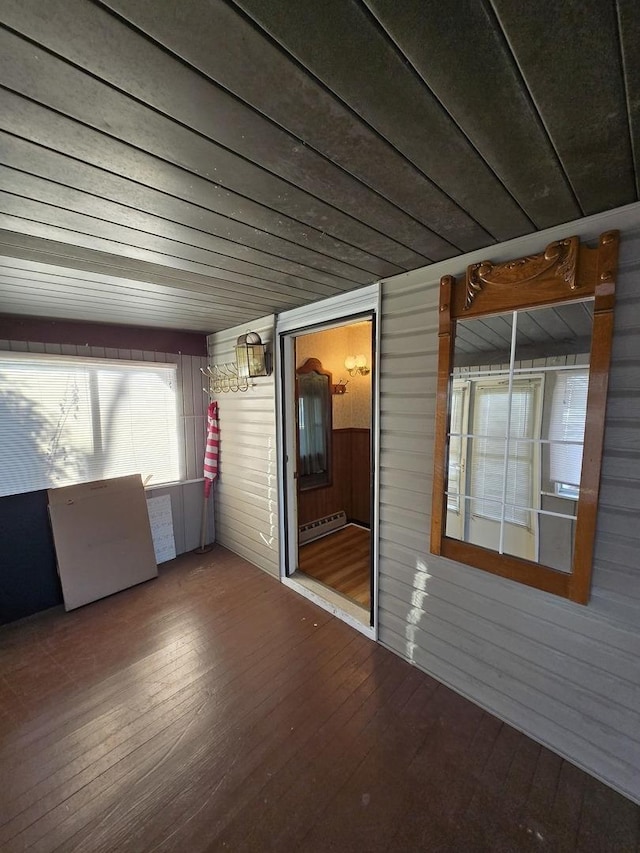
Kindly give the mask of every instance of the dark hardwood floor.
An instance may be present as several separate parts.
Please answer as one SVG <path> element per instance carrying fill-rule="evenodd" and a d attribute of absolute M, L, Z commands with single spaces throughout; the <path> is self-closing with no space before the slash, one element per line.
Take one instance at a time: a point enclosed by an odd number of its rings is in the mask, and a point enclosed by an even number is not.
<path fill-rule="evenodd" d="M 0 849 L 5 853 L 27 850 L 43 853 L 145 853 L 149 851 L 428 851 L 636 851 L 640 808 L 387 651 L 229 552 L 218 547 L 205 556 L 187 555 L 161 567 L 160 578 L 68 614 L 58 609 L 0 629 Z"/>
<path fill-rule="evenodd" d="M 299 570 L 352 599 L 366 608 L 370 608 L 370 549 L 371 535 L 370 530 L 351 524 L 337 531 L 299 547 Z"/>

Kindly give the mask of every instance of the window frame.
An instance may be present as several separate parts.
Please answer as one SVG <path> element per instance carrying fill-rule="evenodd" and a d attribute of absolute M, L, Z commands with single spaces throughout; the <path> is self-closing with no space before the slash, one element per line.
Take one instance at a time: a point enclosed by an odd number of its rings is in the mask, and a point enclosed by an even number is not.
<path fill-rule="evenodd" d="M 582 244 L 577 236 L 553 242 L 540 254 L 494 264 L 488 260 L 470 265 L 463 277 L 444 276 L 440 283 L 438 346 L 438 367 L 430 551 L 434 554 L 585 604 L 589 601 L 604 431 L 606 400 L 613 330 L 613 315 L 619 236 L 617 230 L 601 234 L 595 249 Z M 537 563 L 497 552 L 446 536 L 447 497 L 445 493 L 448 468 L 448 439 L 450 415 L 450 389 L 453 370 L 456 323 L 458 319 L 495 315 L 503 312 L 552 306 L 589 297 L 594 297 L 594 310 L 582 471 L 579 497 L 577 502 L 575 542 L 571 574 L 565 573 Z"/>

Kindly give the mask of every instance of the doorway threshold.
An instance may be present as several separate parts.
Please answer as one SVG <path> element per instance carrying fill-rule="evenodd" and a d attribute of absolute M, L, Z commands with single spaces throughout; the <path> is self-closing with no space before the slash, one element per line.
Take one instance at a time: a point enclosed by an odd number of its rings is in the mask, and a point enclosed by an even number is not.
<path fill-rule="evenodd" d="M 372 639 L 377 639 L 375 629 L 369 622 L 369 611 L 357 603 L 352 601 L 313 578 L 297 571 L 292 575 L 281 579 L 283 583 L 333 615 L 350 625 L 364 635 Z"/>

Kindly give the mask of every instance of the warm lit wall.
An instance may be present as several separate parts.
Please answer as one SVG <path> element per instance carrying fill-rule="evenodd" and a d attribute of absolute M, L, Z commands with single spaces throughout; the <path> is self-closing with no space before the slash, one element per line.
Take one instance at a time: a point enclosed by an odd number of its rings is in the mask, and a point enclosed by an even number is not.
<path fill-rule="evenodd" d="M 316 358 L 320 360 L 324 369 L 331 372 L 335 385 L 341 380 L 348 381 L 346 394 L 333 396 L 333 429 L 353 427 L 369 429 L 371 420 L 371 383 L 372 375 L 350 377 L 344 366 L 345 357 L 351 355 L 366 354 L 368 366 L 372 363 L 371 322 L 362 322 L 296 337 L 296 367 L 301 366 L 309 358 Z"/>
<path fill-rule="evenodd" d="M 370 367 L 372 362 L 372 325 L 369 321 L 358 323 L 296 337 L 296 367 L 302 366 L 308 358 L 318 358 L 324 369 L 331 372 L 334 384 L 348 380 L 346 393 L 332 396 L 333 437 L 332 482 L 330 486 L 301 492 L 298 499 L 298 522 L 303 524 L 342 510 L 346 512 L 347 518 L 367 524 L 370 520 L 369 491 L 371 404 L 372 374 L 350 377 L 344 366 L 345 356 L 364 354 Z"/>

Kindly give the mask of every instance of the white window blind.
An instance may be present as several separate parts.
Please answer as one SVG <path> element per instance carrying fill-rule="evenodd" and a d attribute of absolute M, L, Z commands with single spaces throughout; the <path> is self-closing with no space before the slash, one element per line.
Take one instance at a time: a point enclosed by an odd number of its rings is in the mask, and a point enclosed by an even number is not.
<path fill-rule="evenodd" d="M 549 428 L 550 450 L 550 479 L 559 486 L 571 486 L 577 491 L 580 484 L 589 377 L 587 369 L 578 371 L 564 371 L 557 376 L 553 393 Z M 571 444 L 556 443 L 554 442 L 575 442 Z"/>
<path fill-rule="evenodd" d="M 144 482 L 156 484 L 181 479 L 177 413 L 177 370 L 175 365 L 11 353 L 0 353 L 0 495 L 14 494 L 136 473 L 141 473 Z"/>
<path fill-rule="evenodd" d="M 447 511 L 460 512 L 461 475 L 462 471 L 462 435 L 465 395 L 465 387 L 453 387 L 451 393 L 451 407 L 448 472 L 447 491 Z"/>
<path fill-rule="evenodd" d="M 472 511 L 475 515 L 500 521 L 502 513 L 505 441 L 508 421 L 509 405 L 508 382 L 483 385 L 476 383 L 474 398 L 473 435 L 472 443 L 471 460 L 471 476 Z M 505 504 L 505 521 L 526 526 L 530 525 L 530 512 L 520 507 L 533 507 L 533 460 L 534 446 L 532 442 L 516 442 L 518 438 L 533 438 L 535 413 L 535 386 L 529 382 L 523 383 L 514 382 L 512 388 L 507 477 Z"/>

